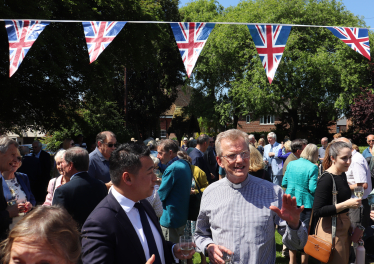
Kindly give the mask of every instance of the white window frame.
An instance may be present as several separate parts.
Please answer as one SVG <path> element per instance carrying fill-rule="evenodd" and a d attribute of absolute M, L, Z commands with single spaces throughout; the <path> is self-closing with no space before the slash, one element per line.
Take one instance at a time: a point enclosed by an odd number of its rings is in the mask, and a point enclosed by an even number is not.
<path fill-rule="evenodd" d="M 250 121 L 250 115 L 247 115 L 246 118 L 246 123 L 248 123 L 249 125 Z"/>
<path fill-rule="evenodd" d="M 260 119 L 260 125 L 273 125 L 275 121 L 275 116 L 273 115 L 266 115 L 266 116 L 262 116 Z M 264 118 L 266 117 L 266 119 Z"/>
<path fill-rule="evenodd" d="M 160 138 L 161 137 L 162 138 L 166 138 L 167 137 L 167 133 L 166 130 L 161 130 Z"/>

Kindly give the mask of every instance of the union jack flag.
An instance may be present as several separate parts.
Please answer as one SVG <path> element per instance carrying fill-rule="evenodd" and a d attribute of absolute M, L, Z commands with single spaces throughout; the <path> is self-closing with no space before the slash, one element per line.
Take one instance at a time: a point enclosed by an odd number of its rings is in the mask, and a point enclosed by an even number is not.
<path fill-rule="evenodd" d="M 271 25 L 248 25 L 249 30 L 263 65 L 270 84 L 273 82 L 274 76 L 279 64 L 285 48 L 291 28 L 291 26 Z"/>
<path fill-rule="evenodd" d="M 369 42 L 368 29 L 357 28 L 341 27 L 327 27 L 333 34 L 345 43 L 355 51 L 356 51 L 370 60 L 370 47 Z"/>
<path fill-rule="evenodd" d="M 170 24 L 178 46 L 183 62 L 185 66 L 188 77 L 190 76 L 198 58 L 200 53 L 204 46 L 215 24 L 211 23 L 193 23 L 195 22 L 185 23 L 180 22 L 178 23 L 172 23 Z"/>
<path fill-rule="evenodd" d="M 103 22 L 99 21 L 92 21 L 90 22 L 82 22 L 86 39 L 88 51 L 90 59 L 90 63 L 94 62 L 98 57 L 104 50 L 113 40 L 122 29 L 125 26 L 126 22 L 122 22 L 106 21 Z"/>
<path fill-rule="evenodd" d="M 10 67 L 9 78 L 16 72 L 23 60 L 27 53 L 38 37 L 44 29 L 50 22 L 37 21 L 25 20 L 6 20 L 5 25 L 8 36 L 9 46 L 9 53 Z"/>

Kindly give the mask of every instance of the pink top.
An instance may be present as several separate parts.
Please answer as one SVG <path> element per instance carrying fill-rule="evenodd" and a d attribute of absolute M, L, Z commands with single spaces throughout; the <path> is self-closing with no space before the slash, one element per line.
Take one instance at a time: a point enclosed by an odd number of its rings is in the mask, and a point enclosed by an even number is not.
<path fill-rule="evenodd" d="M 62 175 L 59 176 L 59 177 L 52 179 L 49 182 L 48 187 L 47 189 L 48 193 L 46 197 L 46 199 L 43 205 L 44 206 L 51 206 L 52 204 L 53 197 L 55 189 L 59 188 L 58 187 L 62 186 Z M 56 181 L 55 188 L 53 189 L 55 180 Z"/>

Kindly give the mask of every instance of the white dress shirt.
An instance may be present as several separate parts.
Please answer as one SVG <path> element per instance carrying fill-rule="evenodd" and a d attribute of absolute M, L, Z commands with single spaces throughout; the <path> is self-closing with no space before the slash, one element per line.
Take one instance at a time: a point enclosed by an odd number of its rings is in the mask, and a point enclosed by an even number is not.
<path fill-rule="evenodd" d="M 366 199 L 370 193 L 372 189 L 371 173 L 366 160 L 362 155 L 355 150 L 352 151 L 352 156 L 351 163 L 347 172 L 346 171 L 347 181 L 349 185 L 351 185 L 359 183 L 366 183 L 368 184 L 368 188 L 364 190 L 364 194 L 363 199 Z M 352 190 L 352 198 L 356 197 L 355 196 Z"/>
<path fill-rule="evenodd" d="M 147 260 L 151 257 L 148 246 L 145 234 L 144 234 L 138 209 L 134 207 L 135 202 L 127 198 L 118 192 L 117 192 L 115 188 L 112 188 L 111 191 L 114 197 L 118 202 L 126 213 L 137 234 L 139 239 L 141 243 L 145 254 L 146 260 Z M 148 221 L 150 225 L 156 244 L 160 257 L 162 264 L 165 264 L 165 259 L 162 238 L 160 234 L 155 226 L 152 221 L 146 213 Z"/>

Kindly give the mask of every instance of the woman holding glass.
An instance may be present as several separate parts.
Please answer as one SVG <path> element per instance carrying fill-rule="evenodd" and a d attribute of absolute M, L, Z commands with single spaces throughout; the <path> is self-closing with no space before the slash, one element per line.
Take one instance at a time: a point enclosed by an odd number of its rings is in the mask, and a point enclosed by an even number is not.
<path fill-rule="evenodd" d="M 332 252 L 328 263 L 345 264 L 349 263 L 350 239 L 350 220 L 348 214 L 349 208 L 358 208 L 361 204 L 361 199 L 351 198 L 351 191 L 345 173 L 348 169 L 351 163 L 351 159 L 352 155 L 350 146 L 344 142 L 334 142 L 327 147 L 325 157 L 323 163 L 324 172 L 318 181 L 314 198 L 313 213 L 314 222 L 317 223 L 316 228 L 314 233 L 319 237 L 327 241 L 331 241 L 332 227 L 332 216 L 337 215 L 336 224 L 335 248 Z M 337 191 L 337 201 L 335 205 L 333 203 L 333 182 L 332 177 L 334 179 Z"/>
<path fill-rule="evenodd" d="M 36 203 L 34 196 L 31 191 L 29 180 L 27 175 L 23 173 L 16 172 L 21 165 L 22 158 L 19 151 L 17 151 L 18 155 L 17 159 L 18 161 L 12 164 L 11 170 L 1 172 L 3 177 L 2 178 L 2 184 L 4 196 L 9 205 L 17 203 L 19 211 L 19 216 L 12 218 L 12 222 L 9 227 L 11 230 L 15 224 L 20 220 L 21 220 L 25 213 L 29 212 Z"/>

